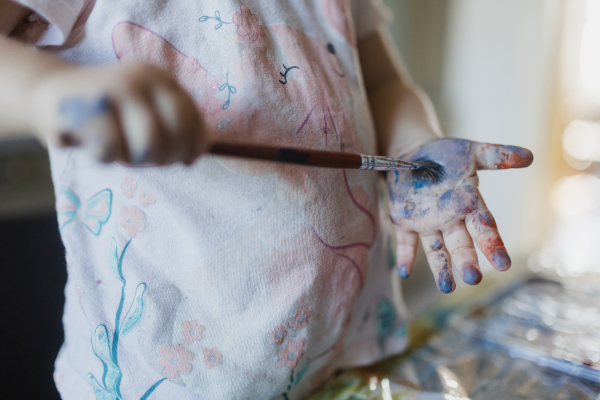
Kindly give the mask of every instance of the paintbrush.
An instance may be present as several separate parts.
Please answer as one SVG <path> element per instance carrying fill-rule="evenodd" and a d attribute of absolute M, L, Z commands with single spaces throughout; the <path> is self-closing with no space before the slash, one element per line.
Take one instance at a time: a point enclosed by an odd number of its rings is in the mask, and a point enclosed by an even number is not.
<path fill-rule="evenodd" d="M 288 148 L 247 144 L 232 144 L 215 142 L 209 146 L 209 153 L 217 155 L 230 156 L 288 163 L 319 167 L 353 169 L 380 171 L 394 171 L 405 170 L 412 171 L 413 175 L 435 184 L 441 181 L 445 176 L 445 171 L 443 166 L 431 160 L 425 159 L 420 159 L 415 162 L 410 162 L 390 157 L 331 151 L 325 151 L 308 149 Z"/>

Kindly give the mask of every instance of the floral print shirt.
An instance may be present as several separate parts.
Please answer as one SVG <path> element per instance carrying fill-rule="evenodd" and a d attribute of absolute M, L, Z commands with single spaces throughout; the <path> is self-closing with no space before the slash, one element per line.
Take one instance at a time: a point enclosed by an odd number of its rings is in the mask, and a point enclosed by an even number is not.
<path fill-rule="evenodd" d="M 301 399 L 325 381 L 337 368 L 369 364 L 403 350 L 405 343 L 405 319 L 394 267 L 393 239 L 379 174 L 368 171 L 324 169 L 206 156 L 189 166 L 143 167 L 96 163 L 77 150 L 51 149 L 52 172 L 56 190 L 58 222 L 65 247 L 69 274 L 64 318 L 65 342 L 56 363 L 55 381 L 64 400 L 165 399 Z M 58 55 L 84 65 L 149 62 L 170 71 L 194 99 L 212 137 L 221 141 L 246 142 L 352 152 L 376 153 L 376 139 L 358 63 L 357 40 L 373 32 L 385 19 L 385 10 L 376 0 L 222 0 L 149 2 L 141 0 L 66 0 L 59 2 L 29 0 L 21 1 L 50 23 L 36 40 Z"/>

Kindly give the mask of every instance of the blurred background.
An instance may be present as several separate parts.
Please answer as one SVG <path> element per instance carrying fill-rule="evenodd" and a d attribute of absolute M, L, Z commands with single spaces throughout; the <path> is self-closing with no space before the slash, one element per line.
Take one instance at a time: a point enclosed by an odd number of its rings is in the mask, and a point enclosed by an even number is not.
<path fill-rule="evenodd" d="M 532 150 L 535 156 L 534 166 L 524 170 L 482 172 L 480 190 L 494 215 L 513 261 L 513 271 L 501 275 L 517 276 L 518 272 L 550 270 L 562 276 L 596 274 L 596 249 L 600 247 L 600 92 L 600 0 L 384 0 L 396 17 L 390 29 L 396 44 L 412 77 L 428 93 L 436 107 L 443 130 L 447 136 L 523 146 Z M 20 398 L 54 398 L 52 375 L 54 358 L 62 341 L 61 317 L 66 268 L 54 212 L 54 199 L 46 152 L 37 144 L 28 140 L 0 142 L 0 260 L 2 276 L 0 284 L 1 355 L 0 386 L 10 393 L 12 387 Z M 402 283 L 410 311 L 417 313 L 442 299 L 421 253 L 412 278 Z M 485 281 L 500 277 L 480 254 Z M 470 290 L 462 284 L 457 291 Z"/>

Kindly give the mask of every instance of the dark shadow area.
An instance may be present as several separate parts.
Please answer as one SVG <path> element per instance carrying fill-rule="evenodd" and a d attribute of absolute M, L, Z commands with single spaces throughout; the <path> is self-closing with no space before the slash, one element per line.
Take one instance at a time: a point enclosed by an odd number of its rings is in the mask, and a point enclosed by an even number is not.
<path fill-rule="evenodd" d="M 63 245 L 60 239 L 55 214 L 45 216 L 0 221 L 0 320 L 2 324 L 0 328 L 0 387 L 2 391 L 1 398 L 8 399 L 40 399 L 49 400 L 60 399 L 53 381 L 54 361 L 63 340 L 62 316 L 64 301 L 64 288 L 67 276 Z"/>

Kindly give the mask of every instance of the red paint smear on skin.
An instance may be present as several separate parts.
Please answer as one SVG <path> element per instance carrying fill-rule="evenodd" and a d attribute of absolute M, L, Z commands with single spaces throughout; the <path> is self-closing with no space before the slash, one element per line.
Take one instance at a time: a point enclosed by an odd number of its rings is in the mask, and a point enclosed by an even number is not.
<path fill-rule="evenodd" d="M 495 220 L 492 215 L 488 213 L 484 214 L 482 213 L 478 213 L 473 219 L 473 223 L 476 225 L 480 224 L 481 225 L 492 228 L 497 228 L 497 225 Z"/>
<path fill-rule="evenodd" d="M 502 160 L 497 164 L 499 168 L 505 169 L 510 168 L 521 168 L 529 166 L 532 162 L 532 155 L 528 151 L 525 150 L 521 151 L 515 151 L 501 152 Z"/>
<path fill-rule="evenodd" d="M 492 256 L 493 251 L 499 249 L 505 249 L 503 242 L 499 235 L 496 235 L 486 240 L 484 239 L 479 241 L 479 245 L 484 254 L 488 257 Z"/>

